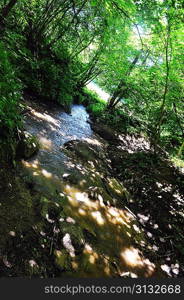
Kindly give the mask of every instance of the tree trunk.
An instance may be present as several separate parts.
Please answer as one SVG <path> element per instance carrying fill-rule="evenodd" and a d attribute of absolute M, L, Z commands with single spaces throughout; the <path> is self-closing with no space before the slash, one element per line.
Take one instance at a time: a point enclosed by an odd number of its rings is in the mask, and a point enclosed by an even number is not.
<path fill-rule="evenodd" d="M 127 84 L 125 80 L 126 79 L 122 79 L 119 83 L 117 88 L 114 92 L 108 103 L 107 108 L 109 110 L 113 109 L 117 104 L 121 101 L 122 97 L 126 95 L 128 89 Z M 129 68 L 125 76 L 125 78 L 129 76 L 131 76 L 130 75 L 137 63 L 142 52 L 139 52 L 134 59 Z"/>

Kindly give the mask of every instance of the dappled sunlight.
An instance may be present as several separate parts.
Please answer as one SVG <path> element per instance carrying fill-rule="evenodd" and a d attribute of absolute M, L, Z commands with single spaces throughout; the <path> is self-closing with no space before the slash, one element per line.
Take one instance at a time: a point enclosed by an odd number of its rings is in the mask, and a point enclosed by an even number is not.
<path fill-rule="evenodd" d="M 100 146 L 104 145 L 102 143 L 102 141 L 101 143 L 99 137 L 98 139 L 94 137 L 95 138 L 84 138 L 83 140 L 90 144 Z"/>
<path fill-rule="evenodd" d="M 121 144 L 117 147 L 120 149 L 125 150 L 129 153 L 131 154 L 134 153 L 141 151 L 149 151 L 151 148 L 151 144 L 149 140 L 145 136 L 137 135 L 137 137 L 134 133 L 134 135 L 126 134 L 120 134 L 118 137 L 121 142 Z"/>
<path fill-rule="evenodd" d="M 110 243 L 112 248 L 113 243 L 117 244 L 117 239 L 120 244 L 124 243 L 121 237 L 121 233 L 116 235 L 117 231 L 121 232 L 121 229 L 126 234 L 125 230 L 130 230 L 130 224 L 132 217 L 127 211 L 123 211 L 114 207 L 106 206 L 103 201 L 103 195 L 98 194 L 98 201 L 94 201 L 89 198 L 86 192 L 72 186 L 67 183 L 64 187 L 61 197 L 67 195 L 68 205 L 66 201 L 64 209 L 67 214 L 77 220 L 81 225 L 92 233 L 95 237 L 98 231 L 97 226 L 104 227 L 100 235 L 100 240 L 103 235 L 102 242 L 105 237 L 104 248 L 108 248 Z M 58 178 L 56 187 L 56 181 L 54 182 L 54 176 L 50 173 L 40 167 L 38 160 L 34 160 L 32 163 L 24 161 L 24 165 L 33 172 L 33 177 L 36 172 L 39 177 L 39 182 L 45 182 L 45 185 L 49 186 L 49 185 L 54 183 L 54 185 L 59 191 L 63 186 L 63 184 Z M 117 255 L 119 247 L 114 250 L 112 256 L 116 254 Z M 62 178 L 67 178 L 70 174 L 64 173 Z M 81 188 L 85 181 L 84 178 L 81 182 Z M 127 237 L 131 239 L 131 235 L 132 234 L 128 233 Z M 115 241 L 109 241 L 112 236 Z M 126 228 L 124 231 L 122 227 Z"/>
<path fill-rule="evenodd" d="M 137 247 L 138 244 L 156 251 L 156 245 L 148 245 L 145 235 L 137 222 L 137 218 L 128 207 L 127 200 L 134 201 L 121 183 L 111 175 L 106 175 L 106 169 L 111 167 L 111 162 L 109 158 L 104 157 L 104 151 L 107 144 L 92 134 L 86 125 L 87 115 L 80 115 L 83 107 L 78 115 L 76 108 L 72 111 L 72 116 L 60 112 L 54 117 L 53 113 L 48 120 L 49 126 L 45 133 L 42 123 L 38 121 L 37 134 L 41 144 L 41 149 L 36 158 L 21 162 L 31 180 L 31 187 L 43 195 L 42 199 L 43 205 L 42 214 L 47 225 L 38 232 L 50 244 L 42 243 L 42 249 L 49 248 L 49 254 L 54 250 L 57 263 L 68 275 L 79 277 L 122 276 L 128 272 L 134 277 L 143 276 L 153 276 L 157 271 L 157 266 L 150 262 Z M 56 222 L 53 210 L 45 211 L 47 199 L 52 202 L 62 204 L 62 209 Z M 139 213 L 140 223 L 149 222 L 149 214 Z M 36 114 L 41 120 L 46 122 L 47 114 Z M 60 121 L 60 127 L 57 133 L 50 126 L 56 126 Z M 146 232 L 147 236 L 151 238 L 151 232 Z M 75 233 L 79 226 L 81 233 Z M 69 142 L 68 139 L 77 140 Z M 71 132 L 69 119 L 71 121 Z"/>
<path fill-rule="evenodd" d="M 138 240 L 143 239 L 143 235 L 134 218 L 127 210 L 119 209 L 115 207 L 104 205 L 102 196 L 102 201 L 98 200 L 94 201 L 88 198 L 87 193 L 83 192 L 75 187 L 71 186 L 68 183 L 65 187 L 64 192 L 67 196 L 70 206 L 65 205 L 64 210 L 66 214 L 72 216 L 79 223 L 82 228 L 86 229 L 96 239 L 100 241 L 100 245 L 96 246 L 98 249 L 108 256 L 111 261 L 117 261 L 117 257 L 119 257 L 119 273 L 123 272 L 124 269 L 129 270 L 135 269 L 135 274 L 143 274 L 146 276 L 151 276 L 155 270 L 154 264 L 142 257 L 138 250 L 132 246 L 132 238 L 136 238 L 139 235 Z M 90 254 L 89 261 L 94 264 L 96 260 L 93 253 L 92 246 L 87 245 L 87 249 Z"/>
<path fill-rule="evenodd" d="M 37 169 L 39 165 L 39 162 L 36 158 L 33 162 L 29 162 L 24 160 L 22 160 L 23 165 L 26 167 L 31 168 L 31 167 L 35 169 Z"/>
<path fill-rule="evenodd" d="M 60 179 L 56 175 L 51 172 L 48 171 L 41 166 L 39 161 L 40 160 L 36 159 L 32 161 L 28 161 L 22 160 L 22 166 L 21 168 L 24 175 L 28 176 L 28 182 L 29 180 L 36 190 L 41 188 L 41 190 L 45 191 L 46 195 L 48 192 L 48 196 L 52 195 L 56 193 L 55 191 L 61 192 L 63 189 L 63 185 Z"/>
<path fill-rule="evenodd" d="M 98 277 L 169 277 L 184 277 L 184 113 L 183 49 L 184 25 L 184 0 L 159 0 L 155 1 L 137 0 L 90 0 L 33 0 L 29 1 L 3 0 L 0 4 L 1 63 L 0 80 L 0 245 L 0 276 L 9 278 L 20 277 L 37 278 Z"/>
<path fill-rule="evenodd" d="M 120 256 L 123 261 L 123 263 L 133 269 L 135 268 L 142 269 L 146 268 L 146 272 L 144 274 L 145 277 L 151 276 L 153 273 L 155 269 L 155 265 L 152 263 L 147 259 L 143 258 L 140 254 L 139 250 L 135 248 L 131 247 L 129 248 L 127 248 L 121 252 Z"/>
<path fill-rule="evenodd" d="M 52 141 L 42 136 L 39 137 L 39 142 L 41 146 L 41 148 L 45 150 L 50 150 L 48 151 L 52 150 L 53 146 Z"/>
<path fill-rule="evenodd" d="M 183 255 L 183 235 L 182 230 L 184 222 L 184 213 L 183 209 L 184 197 L 184 192 L 182 183 L 184 179 L 180 169 L 176 169 L 166 155 L 159 149 L 159 154 L 156 154 L 146 149 L 146 143 L 144 151 L 138 151 L 139 142 L 135 147 L 128 143 L 127 147 L 132 147 L 133 153 L 129 153 L 122 149 L 125 145 L 121 149 L 118 154 L 114 155 L 114 147 L 110 153 L 112 161 L 117 167 L 116 171 L 118 176 L 129 190 L 132 196 L 128 201 L 128 206 L 136 215 L 138 221 L 144 228 L 145 235 L 147 236 L 147 242 L 141 241 L 136 243 L 138 249 L 146 253 L 153 253 L 149 257 L 153 258 L 153 262 L 159 261 L 162 270 L 167 276 L 176 277 L 181 273 L 183 266 L 179 266 L 177 270 L 174 266 L 181 262 Z M 121 162 L 119 166 L 117 162 L 121 157 Z"/>
<path fill-rule="evenodd" d="M 92 212 L 91 215 L 96 221 L 99 225 L 104 225 L 105 223 L 104 218 L 103 220 L 102 214 L 98 211 L 94 211 L 96 212 Z"/>
<path fill-rule="evenodd" d="M 179 263 L 175 263 L 177 264 L 170 264 L 172 265 L 165 264 L 161 265 L 161 269 L 166 272 L 169 277 L 172 277 L 172 273 L 176 275 L 180 274 L 179 273 L 180 266 Z"/>
<path fill-rule="evenodd" d="M 111 262 L 112 262 L 110 257 L 97 252 L 97 250 L 95 249 L 90 245 L 86 243 L 84 246 L 83 254 L 82 255 L 77 257 L 77 256 L 72 260 L 72 264 L 73 268 L 76 273 L 77 277 L 94 277 L 92 278 L 99 277 L 104 277 L 111 276 L 114 272 L 113 266 L 112 266 Z"/>
<path fill-rule="evenodd" d="M 42 171 L 41 171 L 43 175 L 47 178 L 52 178 L 53 175 L 49 172 L 43 169 Z"/>
<path fill-rule="evenodd" d="M 59 124 L 60 126 L 59 122 L 50 115 L 45 113 L 41 113 L 33 109 L 32 108 L 31 113 L 38 118 L 47 122 L 51 124 L 52 125 L 53 125 L 58 128 L 59 128 Z M 54 127 L 51 128 L 54 129 Z"/>

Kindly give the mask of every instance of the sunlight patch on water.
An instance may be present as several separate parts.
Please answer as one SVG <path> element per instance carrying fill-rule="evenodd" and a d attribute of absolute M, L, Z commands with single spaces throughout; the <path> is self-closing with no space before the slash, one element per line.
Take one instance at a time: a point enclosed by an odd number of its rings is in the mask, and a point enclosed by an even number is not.
<path fill-rule="evenodd" d="M 46 178 L 52 178 L 53 174 L 52 176 L 52 173 L 49 172 L 44 169 L 43 168 L 42 173 Z"/>
<path fill-rule="evenodd" d="M 41 113 L 37 111 L 33 110 L 32 109 L 32 114 L 39 118 L 40 119 L 41 119 L 50 123 L 57 127 L 59 127 L 59 122 L 48 114 L 44 113 Z"/>
<path fill-rule="evenodd" d="M 39 136 L 39 142 L 41 146 L 42 149 L 47 150 L 52 150 L 53 144 L 52 146 L 52 141 L 46 138 L 41 136 L 40 138 Z"/>

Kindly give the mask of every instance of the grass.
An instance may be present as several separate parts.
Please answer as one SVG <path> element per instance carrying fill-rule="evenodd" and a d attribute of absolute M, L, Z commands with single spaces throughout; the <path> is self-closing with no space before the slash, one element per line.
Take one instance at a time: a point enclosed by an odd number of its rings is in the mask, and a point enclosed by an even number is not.
<path fill-rule="evenodd" d="M 88 112 L 92 114 L 95 117 L 99 117 L 103 114 L 107 104 L 107 102 L 101 98 L 100 98 L 96 92 L 92 91 L 85 87 L 82 92 L 81 99 L 80 103 L 81 103 L 86 106 Z"/>

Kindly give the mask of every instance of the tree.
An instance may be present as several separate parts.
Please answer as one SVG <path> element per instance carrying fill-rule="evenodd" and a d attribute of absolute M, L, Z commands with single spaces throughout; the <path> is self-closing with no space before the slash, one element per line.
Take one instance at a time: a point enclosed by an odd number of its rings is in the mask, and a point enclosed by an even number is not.
<path fill-rule="evenodd" d="M 0 14 L 0 28 L 1 32 L 4 30 L 5 26 L 6 20 L 10 12 L 15 5 L 18 1 L 19 0 L 10 0 L 9 3 L 2 8 Z"/>

